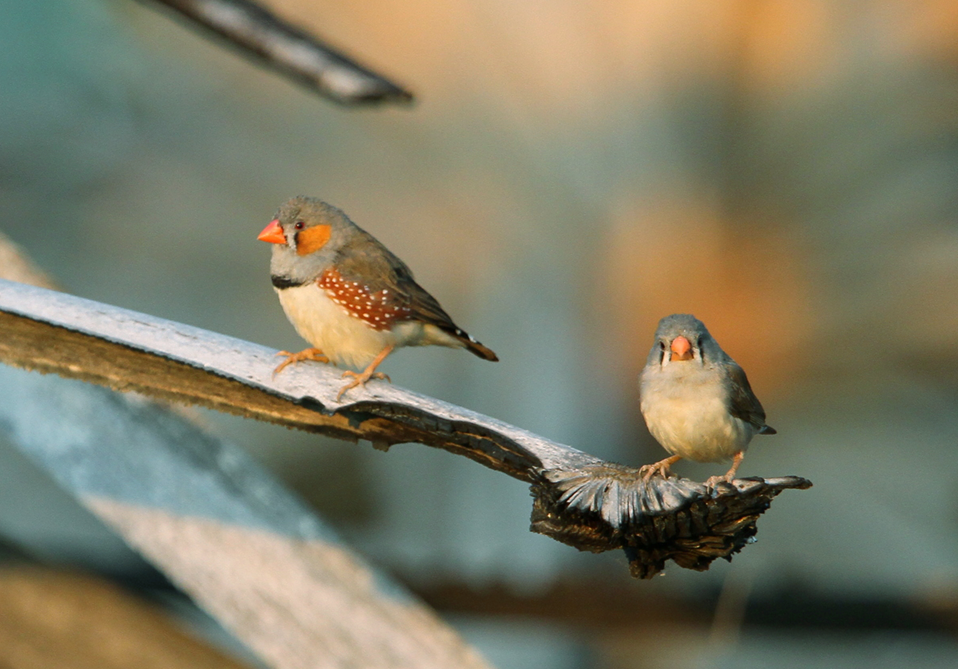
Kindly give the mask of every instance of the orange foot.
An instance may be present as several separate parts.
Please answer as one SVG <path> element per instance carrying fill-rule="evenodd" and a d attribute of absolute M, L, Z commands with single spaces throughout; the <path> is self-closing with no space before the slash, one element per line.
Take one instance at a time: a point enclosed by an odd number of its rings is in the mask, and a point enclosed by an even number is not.
<path fill-rule="evenodd" d="M 279 351 L 276 355 L 287 357 L 281 364 L 277 366 L 273 372 L 274 376 L 280 372 L 288 365 L 306 360 L 312 360 L 324 363 L 330 362 L 328 358 L 319 348 L 309 348 L 297 353 L 291 353 L 287 351 Z"/>
<path fill-rule="evenodd" d="M 652 477 L 657 474 L 665 478 L 667 478 L 673 475 L 670 469 L 671 465 L 681 459 L 681 456 L 673 455 L 658 462 L 650 465 L 645 465 L 640 468 L 639 472 L 642 477 L 644 483 L 648 483 Z"/>
<path fill-rule="evenodd" d="M 363 372 L 358 373 L 350 371 L 345 371 L 342 376 L 343 378 L 350 377 L 354 379 L 341 388 L 337 395 L 337 401 L 341 401 L 341 397 L 350 389 L 360 386 L 365 386 L 366 382 L 374 378 L 379 379 L 383 379 L 391 383 L 391 379 L 385 374 L 380 372 L 375 372 L 376 368 L 389 354 L 395 346 L 389 345 L 380 352 L 377 356 L 367 367 Z"/>
<path fill-rule="evenodd" d="M 732 466 L 726 474 L 722 476 L 714 476 L 709 478 L 705 483 L 706 486 L 714 488 L 717 484 L 722 482 L 729 483 L 733 480 L 744 456 L 744 452 L 737 452 L 734 457 Z"/>
<path fill-rule="evenodd" d="M 353 372 L 348 370 L 343 373 L 343 379 L 350 375 L 354 379 L 341 388 L 337 395 L 337 401 L 340 401 L 342 396 L 350 389 L 360 386 L 364 386 L 367 381 L 371 379 L 382 379 L 391 382 L 389 376 L 381 372 L 373 372 L 368 369 L 360 373 Z"/>

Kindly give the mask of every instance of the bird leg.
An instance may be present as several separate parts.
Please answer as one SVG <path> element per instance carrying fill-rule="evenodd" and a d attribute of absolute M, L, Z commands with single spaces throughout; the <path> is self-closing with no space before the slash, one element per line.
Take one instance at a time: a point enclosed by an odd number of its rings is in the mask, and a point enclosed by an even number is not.
<path fill-rule="evenodd" d="M 648 483 L 651 478 L 657 474 L 665 478 L 672 476 L 670 469 L 671 465 L 681 459 L 681 456 L 673 455 L 653 464 L 645 465 L 640 468 L 639 472 L 642 477 L 644 483 Z"/>
<path fill-rule="evenodd" d="M 280 351 L 275 355 L 287 357 L 281 364 L 277 366 L 273 372 L 273 377 L 290 364 L 306 360 L 312 360 L 324 363 L 330 362 L 328 358 L 319 348 L 309 348 L 297 353 L 291 353 L 287 351 Z"/>
<path fill-rule="evenodd" d="M 389 345 L 380 352 L 377 356 L 367 367 L 363 372 L 358 373 L 346 370 L 341 377 L 346 378 L 348 375 L 354 379 L 341 388 L 337 395 L 337 401 L 339 401 L 344 393 L 350 389 L 359 386 L 364 386 L 367 381 L 373 378 L 383 379 L 392 382 L 386 374 L 374 371 L 379 364 L 394 350 L 394 345 Z"/>
<path fill-rule="evenodd" d="M 709 478 L 706 482 L 706 486 L 713 487 L 718 483 L 723 482 L 730 483 L 733 479 L 744 457 L 744 451 L 739 451 L 734 456 L 732 465 L 728 472 L 723 476 L 714 476 Z"/>

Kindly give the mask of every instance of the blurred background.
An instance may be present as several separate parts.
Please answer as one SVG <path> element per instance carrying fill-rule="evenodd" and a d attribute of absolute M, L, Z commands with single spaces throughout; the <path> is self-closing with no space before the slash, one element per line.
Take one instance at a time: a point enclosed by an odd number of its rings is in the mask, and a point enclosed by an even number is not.
<path fill-rule="evenodd" d="M 269 248 L 255 238 L 283 200 L 299 194 L 319 196 L 341 208 L 404 259 L 460 325 L 498 353 L 502 362 L 490 365 L 460 351 L 431 348 L 402 350 L 383 365 L 396 384 L 477 410 L 602 457 L 637 466 L 664 456 L 640 418 L 636 381 L 660 317 L 693 312 L 745 369 L 778 435 L 756 438 L 739 473 L 745 476 L 801 475 L 815 482 L 810 492 L 786 492 L 759 522 L 758 545 L 702 574 L 672 568 L 652 582 L 631 581 L 624 556 L 583 554 L 530 532 L 528 486 L 458 457 L 418 445 L 399 445 L 387 453 L 208 412 L 201 417 L 215 431 L 241 444 L 291 485 L 373 562 L 410 584 L 501 668 L 766 667 L 954 667 L 958 651 L 958 24 L 956 2 L 774 0 L 581 2 L 271 0 L 269 6 L 413 89 L 419 101 L 409 108 L 344 109 L 317 98 L 150 8 L 127 0 L 4 2 L 0 27 L 0 229 L 72 293 L 284 349 L 304 348 L 283 314 L 268 279 Z M 132 574 L 146 567 L 7 444 L 0 444 L 0 536 L 47 560 L 113 574 Z M 676 472 L 702 481 L 725 466 L 682 463 Z"/>

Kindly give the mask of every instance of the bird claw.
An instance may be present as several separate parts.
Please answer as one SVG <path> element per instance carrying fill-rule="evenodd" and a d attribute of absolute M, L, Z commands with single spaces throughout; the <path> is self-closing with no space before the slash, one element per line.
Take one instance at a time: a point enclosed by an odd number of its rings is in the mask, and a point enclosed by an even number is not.
<path fill-rule="evenodd" d="M 711 477 L 704 482 L 706 487 L 714 488 L 720 483 L 731 484 L 732 476 L 727 474 L 725 475 L 717 475 Z"/>
<path fill-rule="evenodd" d="M 291 353 L 285 350 L 277 352 L 275 356 L 286 356 L 286 359 L 275 368 L 272 374 L 273 378 L 287 366 L 294 363 L 306 360 L 312 360 L 323 363 L 329 363 L 329 358 L 319 349 L 313 348 L 309 348 L 297 353 Z"/>
<path fill-rule="evenodd" d="M 675 456 L 671 456 L 653 464 L 645 465 L 639 469 L 639 473 L 642 478 L 643 483 L 648 483 L 656 474 L 666 479 L 677 475 L 673 474 L 670 468 L 672 464 L 682 458 Z"/>
<path fill-rule="evenodd" d="M 732 465 L 726 474 L 719 476 L 711 476 L 704 484 L 709 487 L 715 488 L 717 484 L 722 483 L 730 484 L 735 477 L 738 469 L 743 459 L 744 453 L 741 451 L 735 454 Z"/>
<path fill-rule="evenodd" d="M 644 483 L 648 483 L 654 476 L 658 475 L 664 478 L 668 478 L 675 475 L 671 471 L 669 466 L 660 462 L 649 465 L 645 465 L 640 468 L 639 473 Z"/>
<path fill-rule="evenodd" d="M 718 484 L 723 483 L 731 485 L 736 473 L 735 468 L 725 474 L 713 476 L 705 481 L 705 485 L 708 487 L 715 488 Z"/>
<path fill-rule="evenodd" d="M 341 401 L 341 397 L 349 390 L 358 386 L 365 387 L 365 384 L 371 379 L 382 379 L 391 383 L 390 377 L 384 373 L 380 372 L 372 372 L 366 371 L 358 373 L 348 370 L 342 374 L 342 378 L 353 377 L 353 380 L 348 383 L 340 389 L 336 397 L 337 401 Z"/>

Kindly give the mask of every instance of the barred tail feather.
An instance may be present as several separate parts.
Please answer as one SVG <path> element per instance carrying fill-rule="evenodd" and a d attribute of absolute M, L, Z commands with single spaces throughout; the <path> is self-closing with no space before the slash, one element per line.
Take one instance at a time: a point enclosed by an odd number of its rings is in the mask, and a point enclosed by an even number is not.
<path fill-rule="evenodd" d="M 477 341 L 470 339 L 463 340 L 468 350 L 480 358 L 490 361 L 497 362 L 498 358 L 494 352 Z"/>
<path fill-rule="evenodd" d="M 497 362 L 498 358 L 494 352 L 483 345 L 466 332 L 454 326 L 446 331 L 457 339 L 472 353 L 478 357 L 490 361 Z"/>

